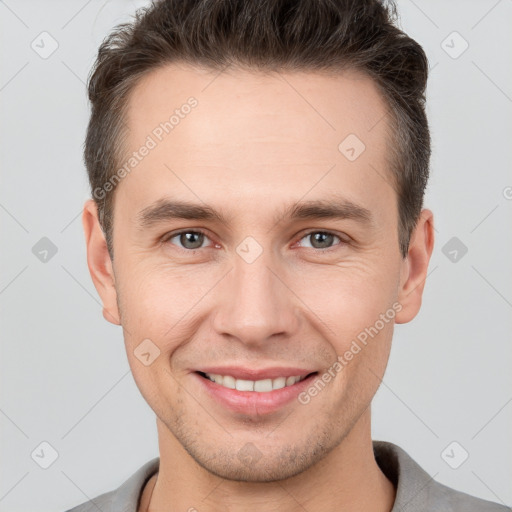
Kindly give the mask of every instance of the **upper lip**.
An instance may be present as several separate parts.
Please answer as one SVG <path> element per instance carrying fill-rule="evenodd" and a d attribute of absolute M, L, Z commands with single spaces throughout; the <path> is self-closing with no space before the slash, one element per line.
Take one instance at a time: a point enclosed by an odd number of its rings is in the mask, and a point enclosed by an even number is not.
<path fill-rule="evenodd" d="M 294 367 L 272 367 L 261 369 L 233 366 L 212 366 L 195 369 L 197 371 L 210 374 L 227 375 L 231 376 L 237 379 L 253 380 L 254 381 L 268 379 L 274 379 L 280 377 L 298 376 L 302 377 L 315 372 L 313 369 L 306 369 Z"/>

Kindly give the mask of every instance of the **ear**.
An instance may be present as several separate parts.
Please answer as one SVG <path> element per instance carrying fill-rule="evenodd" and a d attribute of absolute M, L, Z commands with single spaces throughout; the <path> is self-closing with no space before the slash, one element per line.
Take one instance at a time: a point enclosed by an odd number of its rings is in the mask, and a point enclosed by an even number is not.
<path fill-rule="evenodd" d="M 395 315 L 395 323 L 406 323 L 412 320 L 420 310 L 427 272 L 434 244 L 434 236 L 433 213 L 427 209 L 423 209 L 419 219 L 411 237 L 407 256 L 402 262 L 399 293 L 398 299 L 403 309 Z"/>
<path fill-rule="evenodd" d="M 87 261 L 90 274 L 96 289 L 103 303 L 103 315 L 106 320 L 117 325 L 121 325 L 117 302 L 117 292 L 115 286 L 115 278 L 111 259 L 108 252 L 106 240 L 99 221 L 97 208 L 94 200 L 90 199 L 85 202 L 82 217 L 82 222 L 85 235 L 87 255 Z"/>

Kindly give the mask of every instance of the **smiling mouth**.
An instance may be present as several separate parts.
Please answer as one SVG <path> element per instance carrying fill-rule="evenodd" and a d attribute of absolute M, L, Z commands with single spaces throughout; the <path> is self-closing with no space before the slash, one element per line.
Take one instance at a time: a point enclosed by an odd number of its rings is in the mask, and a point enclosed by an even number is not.
<path fill-rule="evenodd" d="M 253 380 L 239 379 L 229 375 L 222 375 L 202 372 L 198 371 L 197 373 L 202 377 L 211 381 L 223 387 L 230 389 L 235 389 L 238 391 L 244 391 L 266 393 L 292 386 L 318 373 L 319 372 L 313 372 L 306 375 L 300 376 L 279 377 L 272 379 Z"/>

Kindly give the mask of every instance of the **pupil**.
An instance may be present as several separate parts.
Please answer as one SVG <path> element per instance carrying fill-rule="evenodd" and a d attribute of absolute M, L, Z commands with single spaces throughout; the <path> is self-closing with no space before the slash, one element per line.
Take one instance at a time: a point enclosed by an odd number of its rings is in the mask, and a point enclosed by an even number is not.
<path fill-rule="evenodd" d="M 200 233 L 188 232 L 189 233 L 184 233 L 181 235 L 181 239 L 180 241 L 184 247 L 191 249 L 195 249 L 201 247 L 202 243 L 202 236 L 204 236 Z M 187 244 L 191 242 L 192 243 L 192 247 L 188 246 Z M 197 240 L 195 242 L 193 241 L 196 236 Z"/>
<path fill-rule="evenodd" d="M 326 233 L 315 233 L 313 238 L 314 240 L 313 246 L 316 247 L 316 242 L 319 242 L 321 247 L 325 246 L 326 239 L 328 243 L 329 242 L 333 235 Z"/>

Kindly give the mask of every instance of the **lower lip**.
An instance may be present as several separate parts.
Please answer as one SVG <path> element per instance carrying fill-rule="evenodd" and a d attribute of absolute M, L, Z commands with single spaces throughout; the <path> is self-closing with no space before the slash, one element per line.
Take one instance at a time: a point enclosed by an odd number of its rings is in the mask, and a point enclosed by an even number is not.
<path fill-rule="evenodd" d="M 207 393 L 222 405 L 231 411 L 247 415 L 257 416 L 274 412 L 297 398 L 299 394 L 307 388 L 317 376 L 317 373 L 312 374 L 303 380 L 296 383 L 290 386 L 268 392 L 240 391 L 222 386 L 214 382 L 207 378 L 202 377 L 198 372 L 193 373 L 204 387 Z"/>

